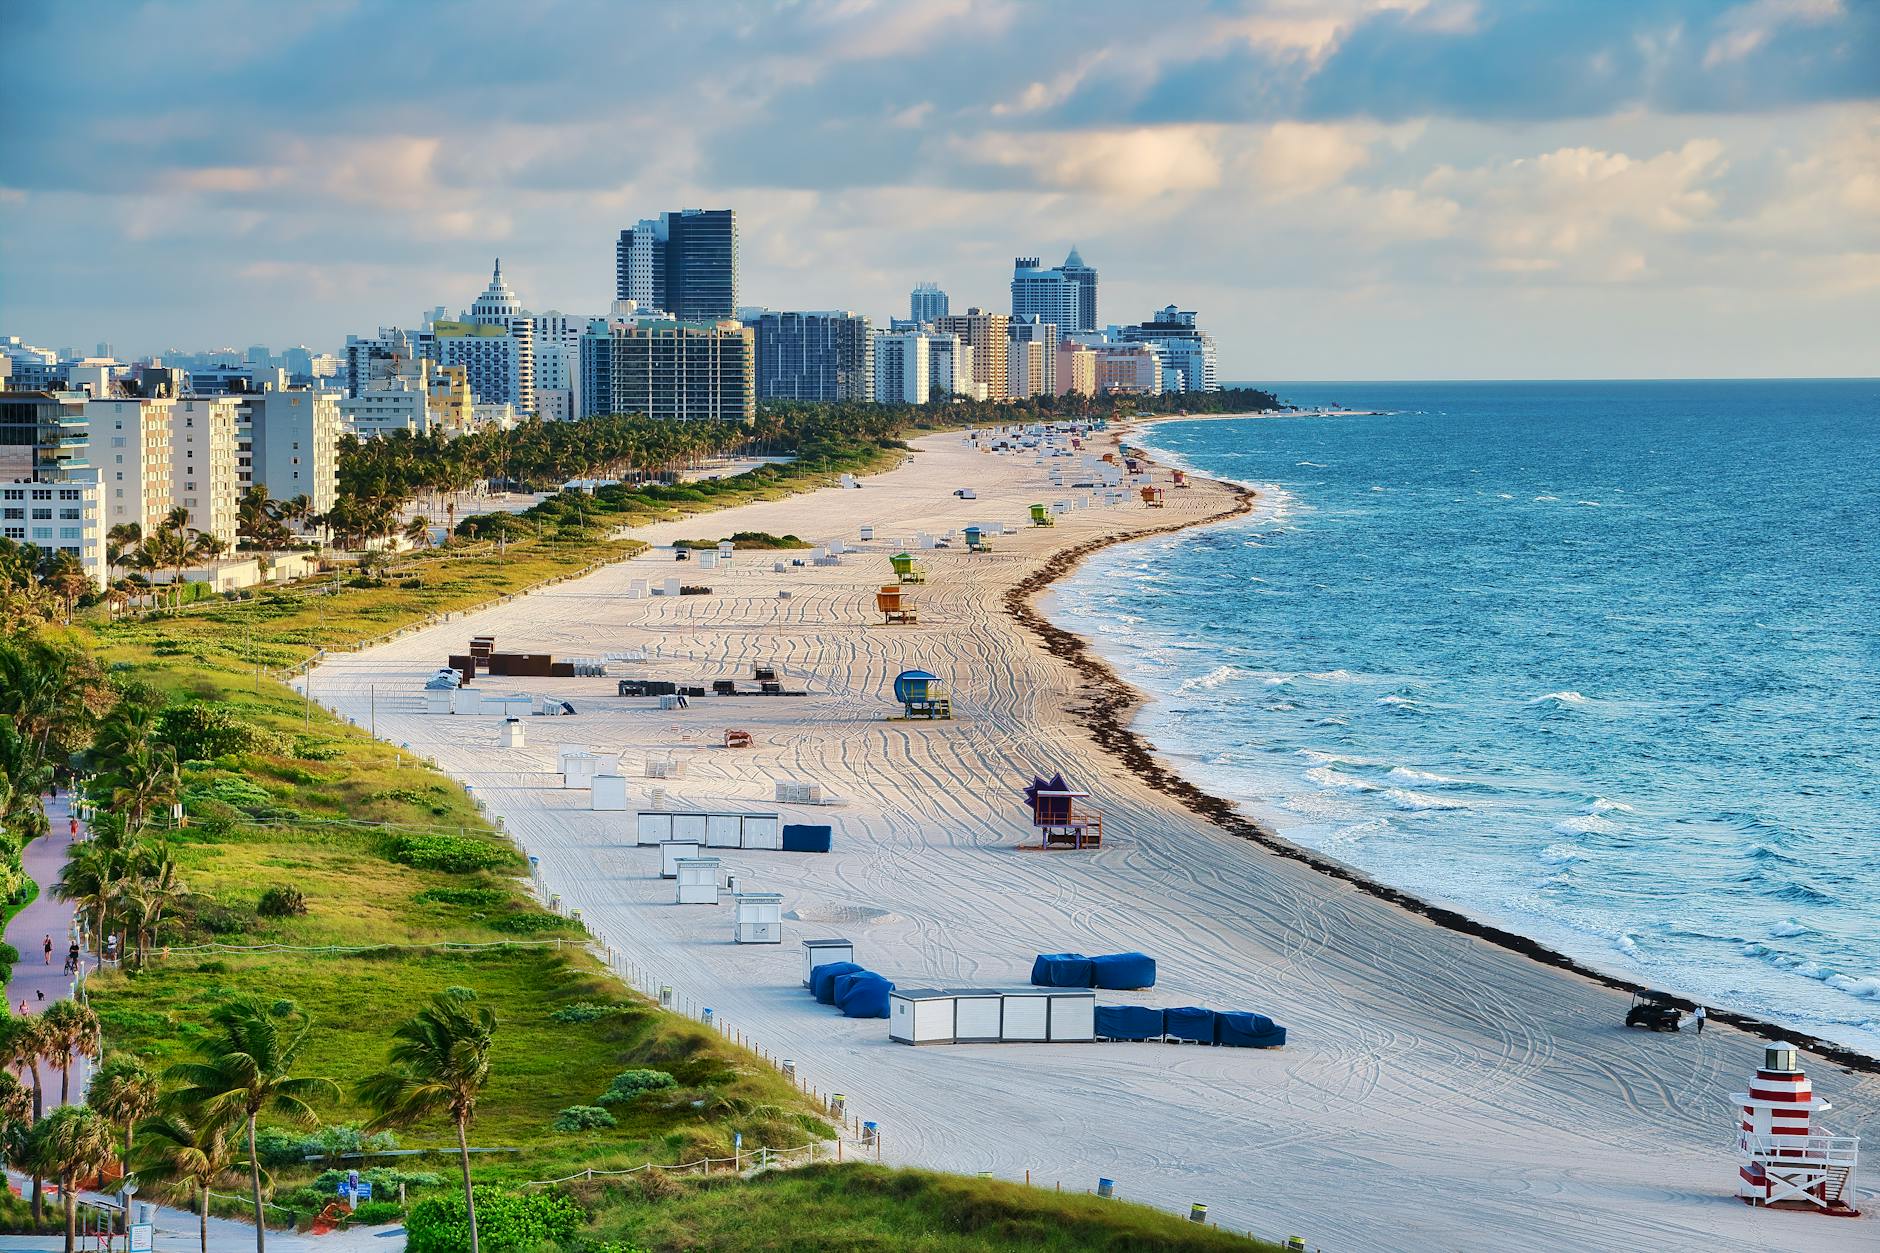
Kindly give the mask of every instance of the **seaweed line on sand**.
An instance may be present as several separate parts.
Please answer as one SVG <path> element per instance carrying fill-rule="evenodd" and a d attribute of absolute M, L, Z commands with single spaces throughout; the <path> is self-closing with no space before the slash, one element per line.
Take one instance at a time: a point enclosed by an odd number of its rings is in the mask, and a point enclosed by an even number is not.
<path fill-rule="evenodd" d="M 1083 637 L 1053 624 L 1034 606 L 1036 595 L 1074 572 L 1087 557 L 1107 548 L 1181 530 L 1221 523 L 1251 512 L 1258 498 L 1255 490 L 1213 480 L 1204 480 L 1233 495 L 1233 505 L 1211 515 L 1094 538 L 1053 553 L 1040 568 L 1007 591 L 1004 598 L 1007 613 L 1041 640 L 1048 652 L 1066 662 L 1087 680 L 1084 699 L 1069 705 L 1095 743 L 1121 760 L 1132 774 L 1214 826 L 1444 927 L 1626 993 L 1640 985 L 1593 969 L 1539 942 L 1426 901 L 1284 839 L 1264 825 L 1243 815 L 1234 803 L 1211 794 L 1165 766 L 1131 724 L 1144 698 L 1095 653 Z M 1791 1042 L 1847 1070 L 1880 1073 L 1880 1060 L 1834 1043 L 1733 1010 L 1707 1007 L 1709 1018 L 1772 1041 Z M 1674 997 L 1669 1000 L 1687 1011 L 1696 1008 L 1693 1001 Z"/>

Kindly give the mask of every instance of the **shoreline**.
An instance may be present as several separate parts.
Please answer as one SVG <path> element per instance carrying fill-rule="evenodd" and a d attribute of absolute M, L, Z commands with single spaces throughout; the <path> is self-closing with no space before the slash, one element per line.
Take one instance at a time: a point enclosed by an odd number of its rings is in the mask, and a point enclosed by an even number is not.
<path fill-rule="evenodd" d="M 1094 743 L 1120 760 L 1129 773 L 1215 827 L 1455 932 L 1477 938 L 1545 965 L 1629 994 L 1643 985 L 1602 971 L 1530 937 L 1431 902 L 1379 880 L 1360 869 L 1290 841 L 1266 825 L 1243 814 L 1237 803 L 1206 791 L 1164 763 L 1156 747 L 1132 728 L 1137 712 L 1156 697 L 1124 680 L 1086 637 L 1055 624 L 1035 605 L 1037 596 L 1076 573 L 1084 561 L 1099 552 L 1160 535 L 1220 525 L 1251 512 L 1259 493 L 1249 486 L 1188 471 L 1234 495 L 1236 507 L 1214 515 L 1085 541 L 1061 552 L 1005 594 L 1005 608 L 1013 618 L 1102 693 L 1070 708 Z M 1741 1011 L 1705 1003 L 1708 1017 L 1770 1041 L 1792 1043 L 1845 1069 L 1880 1075 L 1880 1058 Z M 1205 415 L 1198 419 L 1159 418 L 1125 427 L 1125 433 L 1170 421 L 1258 418 L 1267 414 Z M 1666 994 L 1669 1001 L 1688 1013 L 1697 1007 L 1692 999 Z M 1148 457 L 1153 464 L 1164 465 L 1167 458 Z"/>

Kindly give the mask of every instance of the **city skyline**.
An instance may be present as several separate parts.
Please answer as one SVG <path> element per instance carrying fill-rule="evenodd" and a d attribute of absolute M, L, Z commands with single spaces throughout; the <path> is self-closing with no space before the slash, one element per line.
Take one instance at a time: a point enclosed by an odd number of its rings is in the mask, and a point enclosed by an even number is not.
<path fill-rule="evenodd" d="M 663 206 L 731 207 L 739 214 L 739 303 L 789 310 L 856 309 L 885 326 L 920 280 L 938 281 L 956 308 L 1003 308 L 1014 255 L 1058 259 L 1074 245 L 1103 273 L 1102 323 L 1137 323 L 1167 305 L 1196 310 L 1220 340 L 1222 379 L 1870 375 L 1880 280 L 1880 13 L 1833 0 L 1758 0 L 1726 6 L 1654 0 L 1588 23 L 1575 5 L 1496 6 L 1410 0 L 1208 6 L 1174 23 L 1129 6 L 962 3 L 909 6 L 852 3 L 729 12 L 647 9 L 624 41 L 607 5 L 457 6 L 444 24 L 423 4 L 380 12 L 310 5 L 261 24 L 239 3 L 126 9 L 76 76 L 55 50 L 80 40 L 72 10 L 27 4 L 7 16 L 17 50 L 0 94 L 13 118 L 0 175 L 0 330 L 44 344 L 112 342 L 120 355 L 257 343 L 336 351 L 345 337 L 478 291 L 499 254 L 535 309 L 602 314 L 614 289 L 618 234 Z M 217 73 L 190 74 L 179 54 L 211 48 Z M 505 23 L 546 38 L 508 39 Z"/>

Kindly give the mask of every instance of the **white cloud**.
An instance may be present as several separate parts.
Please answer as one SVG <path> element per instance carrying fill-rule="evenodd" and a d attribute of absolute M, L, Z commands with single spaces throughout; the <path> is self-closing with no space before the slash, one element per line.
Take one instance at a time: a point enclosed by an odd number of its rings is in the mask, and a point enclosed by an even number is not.
<path fill-rule="evenodd" d="M 1818 25 L 1840 16 L 1845 11 L 1841 0 L 1753 0 L 1728 10 L 1719 20 L 1720 33 L 1707 47 L 1703 62 L 1705 69 L 1713 69 L 1726 64 L 1743 60 L 1765 44 L 1782 27 L 1789 24 Z"/>

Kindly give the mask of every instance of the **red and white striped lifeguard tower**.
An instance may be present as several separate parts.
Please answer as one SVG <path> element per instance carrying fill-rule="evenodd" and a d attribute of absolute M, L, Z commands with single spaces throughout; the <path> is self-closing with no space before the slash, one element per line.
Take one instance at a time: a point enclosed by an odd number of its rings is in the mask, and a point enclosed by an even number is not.
<path fill-rule="evenodd" d="M 1836 1216 L 1856 1216 L 1851 1181 L 1858 1157 L 1858 1136 L 1835 1136 L 1813 1123 L 1814 1114 L 1829 1109 L 1829 1102 L 1814 1097 L 1810 1081 L 1801 1069 L 1794 1045 L 1770 1045 L 1747 1091 L 1730 1096 L 1740 1115 L 1737 1143 L 1740 1158 L 1738 1196 L 1749 1204 L 1819 1211 Z"/>

